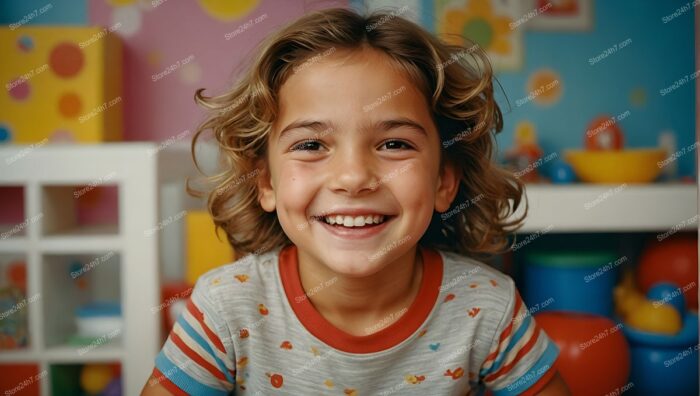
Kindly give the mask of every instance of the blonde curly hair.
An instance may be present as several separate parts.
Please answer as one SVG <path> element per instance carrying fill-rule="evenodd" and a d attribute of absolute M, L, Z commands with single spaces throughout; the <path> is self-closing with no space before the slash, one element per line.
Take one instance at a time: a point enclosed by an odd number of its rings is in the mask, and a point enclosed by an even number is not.
<path fill-rule="evenodd" d="M 195 153 L 195 145 L 204 131 L 212 131 L 218 145 L 223 172 L 204 178 L 211 187 L 201 190 L 193 189 L 187 180 L 187 193 L 200 198 L 208 194 L 207 207 L 213 218 L 216 232 L 223 228 L 230 244 L 239 256 L 249 253 L 260 254 L 291 243 L 281 226 L 275 212 L 264 212 L 258 201 L 257 177 L 261 172 L 258 162 L 266 157 L 266 144 L 279 110 L 279 89 L 294 70 L 315 56 L 336 48 L 353 49 L 369 46 L 385 53 L 401 68 L 424 94 L 430 106 L 441 141 L 440 170 L 447 160 L 454 165 L 460 180 L 458 192 L 449 210 L 444 213 L 434 212 L 429 227 L 418 243 L 424 246 L 483 258 L 507 250 L 509 234 L 521 227 L 527 212 L 527 200 L 521 217 L 509 220 L 523 200 L 524 185 L 517 177 L 494 162 L 495 136 L 503 127 L 502 113 L 494 98 L 493 71 L 485 54 L 477 45 L 463 46 L 442 41 L 418 25 L 393 13 L 377 12 L 364 16 L 349 9 L 333 8 L 307 14 L 273 34 L 260 44 L 258 54 L 247 71 L 230 90 L 221 95 L 209 97 L 203 95 L 204 88 L 196 91 L 195 102 L 209 110 L 209 116 L 198 128 L 192 140 L 191 152 L 196 167 L 201 172 Z"/>

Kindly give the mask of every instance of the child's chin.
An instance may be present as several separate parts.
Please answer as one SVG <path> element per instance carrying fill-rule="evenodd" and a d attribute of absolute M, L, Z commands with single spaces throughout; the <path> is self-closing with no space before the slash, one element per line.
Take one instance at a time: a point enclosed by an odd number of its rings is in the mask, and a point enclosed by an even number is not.
<path fill-rule="evenodd" d="M 371 276 L 381 270 L 382 264 L 382 260 L 371 260 L 358 255 L 345 260 L 335 261 L 329 266 L 330 270 L 338 274 L 336 275 L 354 278 L 361 278 Z"/>

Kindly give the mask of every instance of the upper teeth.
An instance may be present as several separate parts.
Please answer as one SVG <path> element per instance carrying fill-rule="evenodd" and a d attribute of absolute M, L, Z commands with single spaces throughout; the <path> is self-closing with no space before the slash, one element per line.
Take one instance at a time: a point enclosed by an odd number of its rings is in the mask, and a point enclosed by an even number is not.
<path fill-rule="evenodd" d="M 341 224 L 346 227 L 352 227 L 363 226 L 366 224 L 378 224 L 384 221 L 385 215 L 378 215 L 356 216 L 331 215 L 323 217 L 324 221 L 332 225 L 337 224 Z"/>

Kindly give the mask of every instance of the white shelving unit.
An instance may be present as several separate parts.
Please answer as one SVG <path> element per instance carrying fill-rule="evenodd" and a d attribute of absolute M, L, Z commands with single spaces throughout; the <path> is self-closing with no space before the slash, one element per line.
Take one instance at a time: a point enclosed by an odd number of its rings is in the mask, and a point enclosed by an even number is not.
<path fill-rule="evenodd" d="M 662 232 L 678 226 L 680 231 L 697 229 L 698 191 L 698 184 L 656 183 L 654 184 L 605 185 L 583 184 L 554 185 L 538 184 L 527 184 L 526 191 L 529 201 L 529 212 L 524 225 L 518 232 L 528 233 L 546 230 L 550 232 L 643 232 L 655 231 Z M 524 210 L 522 206 L 513 216 L 520 216 Z"/>
<path fill-rule="evenodd" d="M 27 268 L 27 298 L 38 296 L 36 300 L 28 304 L 29 347 L 17 350 L 0 350 L 0 363 L 35 363 L 41 373 L 46 371 L 39 384 L 42 396 L 50 396 L 51 366 L 93 362 L 113 362 L 121 364 L 124 396 L 139 394 L 152 369 L 155 357 L 161 345 L 160 314 L 152 312 L 160 303 L 159 241 L 162 229 L 159 199 L 161 188 L 168 183 L 182 183 L 192 168 L 189 152 L 181 149 L 168 149 L 149 143 L 112 143 L 95 145 L 76 145 L 14 146 L 0 147 L 0 186 L 14 186 L 23 188 L 25 225 L 20 232 L 8 234 L 0 242 L 0 256 L 18 255 L 24 257 Z M 67 337 L 74 333 L 73 310 L 83 302 L 77 297 L 70 272 L 70 257 L 105 258 L 87 272 L 91 280 L 83 294 L 94 300 L 111 299 L 121 303 L 124 326 L 121 333 L 87 351 L 67 344 Z M 75 213 L 76 201 L 73 192 L 76 186 L 98 186 L 116 186 L 118 193 L 118 221 L 114 224 L 97 227 L 83 227 L 77 224 Z M 0 231 L 7 232 L 17 225 L 0 225 Z"/>

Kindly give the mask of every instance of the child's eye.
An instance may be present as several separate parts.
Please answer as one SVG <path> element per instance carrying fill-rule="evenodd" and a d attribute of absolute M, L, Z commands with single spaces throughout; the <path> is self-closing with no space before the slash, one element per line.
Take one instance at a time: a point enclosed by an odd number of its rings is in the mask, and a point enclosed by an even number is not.
<path fill-rule="evenodd" d="M 389 145 L 393 146 L 388 148 L 392 149 L 390 148 L 398 149 L 400 145 L 403 145 L 410 149 L 413 147 L 411 146 L 405 142 L 400 140 L 389 140 L 382 143 L 382 146 L 389 146 Z"/>
<path fill-rule="evenodd" d="M 297 144 L 290 149 L 293 151 L 298 151 L 296 150 L 305 151 L 317 151 L 312 148 L 314 148 L 321 143 L 320 142 L 315 140 L 306 140 L 302 142 Z"/>

